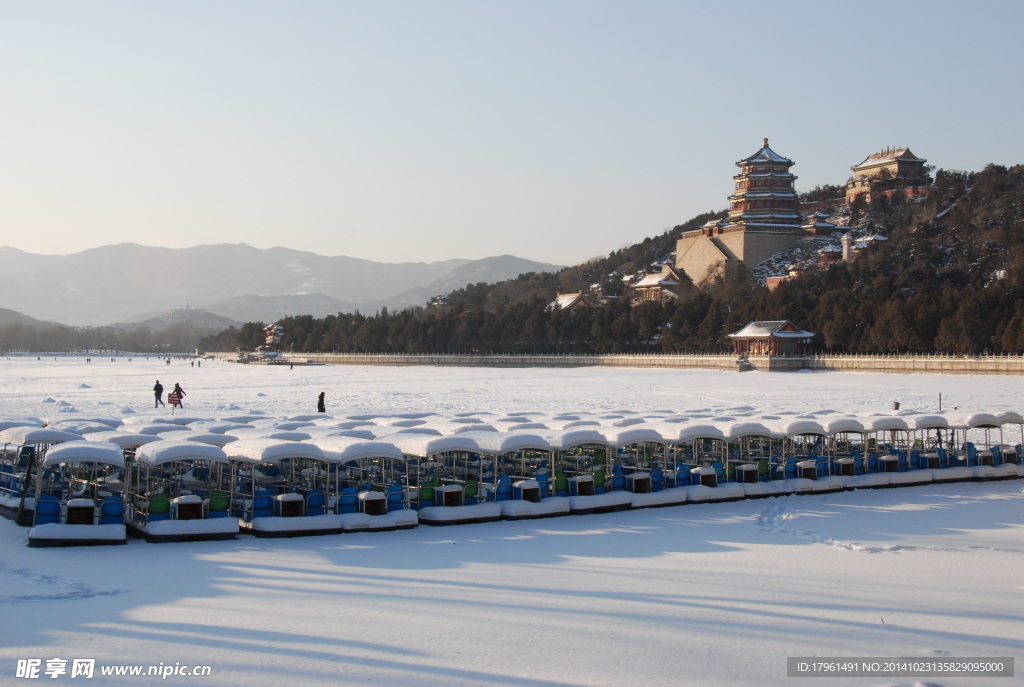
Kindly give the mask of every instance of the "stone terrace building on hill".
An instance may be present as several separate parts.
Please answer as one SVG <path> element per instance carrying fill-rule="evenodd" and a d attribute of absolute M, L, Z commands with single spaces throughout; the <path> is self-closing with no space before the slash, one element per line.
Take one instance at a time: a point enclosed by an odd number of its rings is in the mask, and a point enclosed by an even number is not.
<path fill-rule="evenodd" d="M 728 280 L 739 279 L 759 263 L 775 254 L 795 246 L 804 236 L 803 219 L 800 212 L 800 202 L 794 188 L 795 176 L 790 173 L 793 161 L 775 153 L 764 138 L 763 147 L 753 155 L 736 163 L 741 173 L 735 176 L 735 192 L 729 197 L 730 209 L 726 220 L 709 222 L 697 230 L 683 233 L 677 243 L 675 267 L 685 273 L 696 283 L 718 275 Z"/>
<path fill-rule="evenodd" d="M 870 155 L 861 163 L 852 167 L 855 176 L 847 183 L 846 194 L 847 202 L 852 202 L 859 196 L 864 196 L 865 201 L 871 202 L 872 193 L 881 182 L 892 180 L 909 195 L 916 195 L 929 192 L 931 187 L 920 188 L 927 180 L 925 165 L 928 160 L 916 157 L 908 148 L 887 149 Z M 892 195 L 894 189 L 888 189 L 887 194 Z"/>

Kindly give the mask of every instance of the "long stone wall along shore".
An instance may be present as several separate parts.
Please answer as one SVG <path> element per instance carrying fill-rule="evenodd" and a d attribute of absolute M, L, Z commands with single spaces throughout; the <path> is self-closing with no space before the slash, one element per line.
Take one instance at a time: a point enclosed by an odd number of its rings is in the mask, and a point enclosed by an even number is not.
<path fill-rule="evenodd" d="M 962 357 L 938 355 L 827 355 L 793 356 L 753 356 L 739 358 L 734 354 L 610 354 L 588 355 L 474 355 L 452 354 L 343 354 L 289 353 L 282 356 L 275 364 L 300 364 L 407 366 L 418 365 L 471 367 L 584 367 L 597 366 L 638 368 L 715 369 L 734 371 L 797 371 L 804 370 L 913 373 L 988 374 L 1024 374 L 1024 356 L 982 356 Z M 210 353 L 210 355 L 238 363 L 238 353 Z"/>

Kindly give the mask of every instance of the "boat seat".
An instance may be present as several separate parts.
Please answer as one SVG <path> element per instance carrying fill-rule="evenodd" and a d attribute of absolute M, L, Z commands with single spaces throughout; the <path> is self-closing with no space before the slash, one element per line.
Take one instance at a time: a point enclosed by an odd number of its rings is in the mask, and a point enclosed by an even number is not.
<path fill-rule="evenodd" d="M 432 486 L 419 488 L 417 504 L 419 508 L 429 507 L 434 505 L 435 497 L 435 488 Z"/>
<path fill-rule="evenodd" d="M 691 472 L 692 466 L 687 464 L 677 463 L 675 475 L 675 482 L 677 487 L 684 486 L 691 486 Z"/>
<path fill-rule="evenodd" d="M 148 502 L 148 521 L 155 521 L 170 520 L 170 504 L 169 495 L 165 494 L 149 495 Z"/>
<path fill-rule="evenodd" d="M 388 512 L 404 509 L 404 490 L 401 485 L 391 485 L 386 489 L 387 507 Z"/>
<path fill-rule="evenodd" d="M 562 470 L 557 470 L 555 475 L 554 488 L 555 496 L 562 496 L 564 497 L 569 495 L 569 489 L 568 480 Z"/>
<path fill-rule="evenodd" d="M 273 499 L 267 490 L 258 490 L 253 501 L 253 517 L 271 517 L 273 514 Z"/>
<path fill-rule="evenodd" d="M 512 482 L 510 477 L 505 474 L 501 474 L 498 479 L 495 498 L 496 501 L 504 501 L 512 499 Z"/>
<path fill-rule="evenodd" d="M 227 517 L 229 513 L 230 502 L 228 493 L 221 491 L 211 491 L 207 494 L 208 500 L 207 509 L 208 513 L 207 517 L 212 518 Z"/>
<path fill-rule="evenodd" d="M 478 481 L 475 479 L 467 479 L 467 480 L 464 486 L 464 505 L 474 505 L 478 503 L 479 485 Z"/>
<path fill-rule="evenodd" d="M 597 472 L 593 476 L 594 490 L 595 494 L 602 494 L 606 492 L 606 473 L 602 470 Z"/>
<path fill-rule="evenodd" d="M 61 504 L 57 497 L 50 495 L 42 495 L 36 503 L 35 510 L 35 524 L 59 523 L 60 519 L 60 510 Z"/>
<path fill-rule="evenodd" d="M 99 524 L 121 524 L 124 520 L 124 503 L 121 497 L 106 497 L 100 504 L 100 511 Z"/>
<path fill-rule="evenodd" d="M 326 499 L 323 489 L 312 489 L 305 494 L 306 500 L 306 514 L 310 516 L 321 515 L 326 514 Z"/>
<path fill-rule="evenodd" d="M 358 489 L 353 487 L 349 487 L 342 490 L 338 500 L 337 514 L 358 513 Z"/>
<path fill-rule="evenodd" d="M 612 471 L 610 487 L 610 491 L 620 491 L 625 489 L 626 481 L 624 472 L 622 466 L 617 463 L 612 466 Z"/>
<path fill-rule="evenodd" d="M 31 446 L 24 446 L 19 450 L 18 457 L 18 467 L 20 471 L 25 470 L 28 465 L 30 460 L 34 459 L 35 455 L 35 447 Z"/>

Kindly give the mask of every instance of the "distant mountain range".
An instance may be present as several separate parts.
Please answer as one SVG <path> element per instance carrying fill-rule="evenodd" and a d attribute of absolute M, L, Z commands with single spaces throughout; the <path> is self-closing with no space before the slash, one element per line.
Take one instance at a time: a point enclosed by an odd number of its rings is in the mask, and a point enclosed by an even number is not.
<path fill-rule="evenodd" d="M 34 326 L 52 324 L 54 323 L 44 322 L 10 309 L 0 308 L 0 326 L 12 324 L 18 324 Z"/>
<path fill-rule="evenodd" d="M 560 266 L 504 255 L 475 260 L 456 259 L 431 263 L 383 263 L 341 256 L 330 257 L 284 248 L 259 249 L 243 244 L 222 244 L 173 249 L 119 243 L 67 255 L 36 255 L 10 247 L 0 247 L 0 261 L 5 266 L 0 275 L 0 305 L 30 317 L 80 326 L 115 323 L 160 328 L 153 318 L 169 324 L 168 317 L 205 320 L 200 326 L 221 326 L 207 314 L 237 322 L 257 320 L 272 321 L 286 315 L 322 315 L 353 311 L 374 312 L 385 306 L 391 309 L 424 304 L 429 297 L 474 283 L 503 281 L 527 272 L 556 271 Z M 197 310 L 185 310 L 186 304 Z"/>

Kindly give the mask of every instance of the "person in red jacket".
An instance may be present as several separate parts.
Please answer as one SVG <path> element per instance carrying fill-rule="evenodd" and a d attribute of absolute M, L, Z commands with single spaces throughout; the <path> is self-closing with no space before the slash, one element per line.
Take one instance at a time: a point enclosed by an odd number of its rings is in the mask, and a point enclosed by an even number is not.
<path fill-rule="evenodd" d="M 174 389 L 169 395 L 168 399 L 171 404 L 183 409 L 182 399 L 186 395 L 179 383 L 175 383 Z M 172 395 L 177 398 L 171 399 Z"/>

